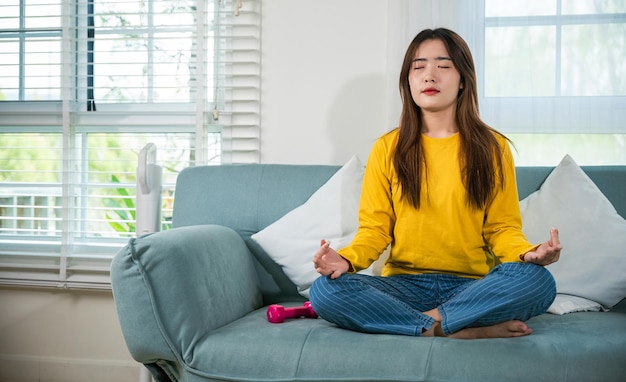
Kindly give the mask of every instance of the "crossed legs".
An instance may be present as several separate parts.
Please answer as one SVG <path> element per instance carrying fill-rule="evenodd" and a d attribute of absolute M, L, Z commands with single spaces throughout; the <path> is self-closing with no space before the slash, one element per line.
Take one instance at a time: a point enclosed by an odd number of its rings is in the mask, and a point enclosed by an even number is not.
<path fill-rule="evenodd" d="M 438 274 L 379 277 L 356 275 L 344 275 L 334 280 L 324 277 L 317 278 L 310 291 L 311 302 L 317 314 L 343 328 L 365 332 L 399 334 L 418 336 L 449 336 L 455 338 L 514 337 L 526 335 L 533 331 L 523 322 L 534 316 L 544 313 L 552 302 L 556 294 L 554 280 L 545 268 L 533 264 L 521 263 L 506 263 L 498 266 L 483 278 L 478 280 Z"/>

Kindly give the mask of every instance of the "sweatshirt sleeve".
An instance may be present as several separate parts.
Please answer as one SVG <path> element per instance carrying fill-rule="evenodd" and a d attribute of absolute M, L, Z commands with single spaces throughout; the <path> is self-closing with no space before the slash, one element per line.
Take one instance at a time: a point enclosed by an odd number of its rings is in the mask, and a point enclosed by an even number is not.
<path fill-rule="evenodd" d="M 494 254 L 503 262 L 520 262 L 520 255 L 535 249 L 539 246 L 529 243 L 522 230 L 522 222 L 517 187 L 514 160 L 508 142 L 500 141 L 503 150 L 504 184 L 498 188 L 492 201 L 487 207 L 483 231 L 484 238 Z"/>
<path fill-rule="evenodd" d="M 391 242 L 395 216 L 392 205 L 392 174 L 391 170 L 392 166 L 390 152 L 389 141 L 383 138 L 376 141 L 372 149 L 365 168 L 359 211 L 359 227 L 355 236 L 349 246 L 341 249 L 337 252 L 351 263 L 354 273 L 370 266 L 375 261 Z"/>

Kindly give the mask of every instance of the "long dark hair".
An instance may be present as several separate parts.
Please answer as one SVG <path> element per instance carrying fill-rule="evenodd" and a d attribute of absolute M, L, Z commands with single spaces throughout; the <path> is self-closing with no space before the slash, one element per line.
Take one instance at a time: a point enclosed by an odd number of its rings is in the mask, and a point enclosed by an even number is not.
<path fill-rule="evenodd" d="M 420 208 L 420 193 L 422 186 L 422 175 L 426 176 L 425 156 L 421 142 L 421 134 L 423 127 L 422 113 L 413 100 L 409 84 L 409 73 L 415 53 L 422 42 L 433 39 L 441 40 L 446 48 L 454 65 L 460 73 L 462 87 L 459 91 L 457 100 L 455 121 L 459 130 L 460 142 L 459 159 L 463 182 L 466 189 L 467 202 L 469 206 L 479 209 L 484 207 L 493 196 L 498 178 L 504 185 L 504 173 L 502 163 L 502 150 L 494 134 L 504 136 L 487 125 L 480 118 L 479 113 L 475 70 L 472 55 L 465 41 L 453 31 L 443 28 L 428 29 L 418 33 L 409 46 L 405 55 L 400 75 L 399 86 L 403 105 L 399 128 L 399 136 L 393 159 L 394 164 L 402 190 L 402 197 L 416 208 Z"/>

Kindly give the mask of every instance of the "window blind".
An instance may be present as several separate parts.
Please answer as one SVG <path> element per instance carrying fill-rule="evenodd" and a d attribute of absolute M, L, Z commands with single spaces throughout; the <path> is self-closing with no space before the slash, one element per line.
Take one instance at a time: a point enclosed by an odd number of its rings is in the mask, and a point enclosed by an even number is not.
<path fill-rule="evenodd" d="M 150 141 L 157 146 L 157 163 L 163 167 L 163 230 L 168 228 L 177 173 L 184 167 L 202 164 L 254 163 L 259 161 L 260 39 L 260 3 L 251 1 L 212 0 L 20 0 L 14 3 L 0 2 L 0 283 L 81 288 L 110 288 L 109 266 L 114 253 L 134 235 L 135 173 L 138 152 Z"/>

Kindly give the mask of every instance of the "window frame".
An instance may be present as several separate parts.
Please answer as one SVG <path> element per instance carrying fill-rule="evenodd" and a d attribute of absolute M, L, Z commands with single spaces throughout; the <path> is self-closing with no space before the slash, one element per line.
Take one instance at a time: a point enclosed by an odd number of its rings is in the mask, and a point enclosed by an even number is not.
<path fill-rule="evenodd" d="M 481 116 L 490 126 L 496 126 L 506 133 L 537 133 L 582 134 L 588 133 L 601 134 L 625 134 L 626 130 L 622 121 L 626 120 L 626 96 L 563 96 L 558 89 L 555 96 L 537 97 L 485 97 L 485 76 L 485 44 L 486 28 L 504 26 L 550 25 L 556 27 L 556 55 L 557 63 L 556 88 L 560 89 L 560 73 L 561 27 L 568 25 L 619 23 L 626 24 L 626 13 L 579 15 L 561 15 L 561 0 L 555 0 L 557 11 L 556 15 L 495 17 L 487 17 L 485 13 L 485 0 L 475 0 L 475 16 L 480 26 L 469 33 L 470 39 L 474 44 L 475 60 L 477 73 Z M 539 121 L 538 116 L 551 116 Z M 593 125 L 593 131 L 589 130 Z"/>

